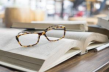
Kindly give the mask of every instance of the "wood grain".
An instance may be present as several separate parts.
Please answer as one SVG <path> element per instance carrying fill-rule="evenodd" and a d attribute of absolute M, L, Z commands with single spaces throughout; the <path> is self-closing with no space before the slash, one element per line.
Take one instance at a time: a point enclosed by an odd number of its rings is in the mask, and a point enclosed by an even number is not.
<path fill-rule="evenodd" d="M 108 65 L 109 59 L 109 48 L 106 48 L 106 49 L 99 52 L 95 52 L 94 50 L 89 51 L 87 54 L 83 55 L 82 56 L 78 55 L 74 57 L 73 57 L 57 66 L 45 72 L 94 72 L 92 71 L 96 72 L 94 71 L 99 72 L 109 72 L 107 71 L 109 70 L 105 71 L 108 67 L 109 69 L 109 63 Z M 12 69 L 2 66 L 0 66 L 0 72 L 11 72 L 9 71 L 14 72 L 22 72 L 17 70 Z M 101 68 L 101 69 L 98 68 L 102 67 Z M 99 71 L 96 71 L 97 70 Z"/>
<path fill-rule="evenodd" d="M 5 13 L 5 21 L 4 21 L 6 25 L 6 27 L 10 27 L 11 26 L 13 22 L 30 22 L 34 19 L 33 16 L 32 10 L 28 8 L 17 8 L 11 7 L 13 8 L 6 8 Z"/>
<path fill-rule="evenodd" d="M 6 8 L 5 13 L 4 23 L 6 24 L 6 27 L 10 27 L 11 26 L 13 22 L 18 22 L 29 23 L 33 21 L 43 21 L 44 19 L 44 11 L 40 10 L 38 10 L 34 11 L 29 8 L 20 8 L 12 7 L 8 7 L 10 8 Z"/>

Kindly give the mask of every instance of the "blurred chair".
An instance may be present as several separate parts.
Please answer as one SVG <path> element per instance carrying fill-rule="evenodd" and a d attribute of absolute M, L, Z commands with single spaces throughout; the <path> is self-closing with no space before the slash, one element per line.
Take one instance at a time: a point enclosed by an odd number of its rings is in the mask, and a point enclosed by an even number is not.
<path fill-rule="evenodd" d="M 11 8 L 6 8 L 5 13 L 4 24 L 5 22 L 6 27 L 11 27 L 12 23 L 15 22 L 21 22 L 28 23 L 32 21 L 43 21 L 44 19 L 44 12 L 40 10 L 41 11 L 37 10 L 39 11 L 33 11 L 29 8 L 21 8 L 9 7 Z"/>

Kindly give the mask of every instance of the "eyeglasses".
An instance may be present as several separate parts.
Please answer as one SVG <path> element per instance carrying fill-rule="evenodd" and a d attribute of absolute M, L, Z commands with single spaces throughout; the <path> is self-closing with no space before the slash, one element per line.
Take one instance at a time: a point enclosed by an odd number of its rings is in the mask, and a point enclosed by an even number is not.
<path fill-rule="evenodd" d="M 31 47 L 37 44 L 37 45 L 40 39 L 40 36 L 44 35 L 47 38 L 47 40 L 52 42 L 60 40 L 65 37 L 65 34 L 66 34 L 66 29 L 65 26 L 62 26 L 62 25 L 54 25 L 54 26 L 51 26 L 44 30 L 43 32 L 29 32 L 29 31 L 25 31 L 18 33 L 18 35 L 16 36 L 16 39 L 18 42 L 22 47 Z M 57 38 L 52 38 L 52 37 L 50 37 L 50 33 L 52 33 L 53 32 L 55 34 L 58 33 L 57 31 L 60 31 L 61 30 L 61 33 L 59 33 L 60 34 L 60 37 Z M 55 32 L 55 33 L 54 32 Z"/>

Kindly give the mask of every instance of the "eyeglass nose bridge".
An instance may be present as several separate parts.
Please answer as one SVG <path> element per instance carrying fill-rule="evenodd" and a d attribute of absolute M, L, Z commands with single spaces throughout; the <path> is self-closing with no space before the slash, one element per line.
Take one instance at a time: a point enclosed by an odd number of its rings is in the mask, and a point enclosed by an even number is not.
<path fill-rule="evenodd" d="M 45 35 L 45 31 L 37 34 L 40 35 L 38 36 Z"/>

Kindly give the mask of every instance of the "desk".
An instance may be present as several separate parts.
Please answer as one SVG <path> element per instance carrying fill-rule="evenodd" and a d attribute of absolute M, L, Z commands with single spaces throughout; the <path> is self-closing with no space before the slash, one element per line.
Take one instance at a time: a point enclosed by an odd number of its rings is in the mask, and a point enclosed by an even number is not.
<path fill-rule="evenodd" d="M 109 70 L 107 71 L 103 71 L 106 70 L 108 67 L 109 69 L 109 48 L 106 49 L 99 52 L 94 52 L 94 50 L 89 51 L 87 54 L 80 56 L 79 55 L 69 59 L 70 60 L 68 60 L 53 68 L 45 72 L 94 72 L 92 71 L 100 72 L 108 72 Z M 20 71 L 11 69 L 6 67 L 0 66 L 0 72 L 22 72 Z"/>

